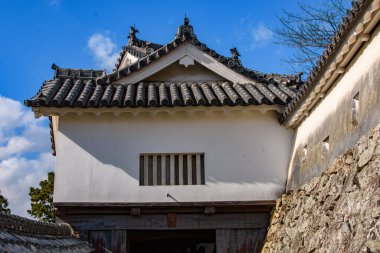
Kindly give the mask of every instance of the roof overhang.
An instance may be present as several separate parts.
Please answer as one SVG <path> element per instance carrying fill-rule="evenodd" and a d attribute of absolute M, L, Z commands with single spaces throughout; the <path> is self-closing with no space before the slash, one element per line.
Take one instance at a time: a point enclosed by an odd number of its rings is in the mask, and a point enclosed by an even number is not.
<path fill-rule="evenodd" d="M 276 105 L 257 105 L 255 106 L 202 106 L 180 107 L 150 107 L 148 111 L 146 108 L 77 108 L 39 107 L 32 107 L 32 111 L 34 112 L 36 118 L 43 116 L 48 116 L 52 117 L 61 116 L 74 115 L 81 116 L 85 115 L 94 116 L 100 116 L 106 114 L 111 114 L 117 116 L 129 115 L 130 116 L 137 116 L 141 114 L 150 115 L 165 114 L 170 115 L 174 115 L 178 113 L 186 113 L 190 114 L 202 113 L 209 114 L 217 112 L 230 113 L 234 113 L 244 111 L 257 111 L 263 114 L 272 111 L 282 113 L 284 106 Z"/>
<path fill-rule="evenodd" d="M 275 205 L 276 201 L 274 200 L 258 200 L 256 201 L 228 201 L 206 202 L 167 202 L 145 203 L 105 203 L 101 202 L 95 203 L 69 202 L 57 202 L 53 204 L 58 210 L 58 214 L 62 216 L 66 215 L 87 214 L 95 213 L 98 214 L 127 214 L 136 216 L 137 215 L 152 214 L 183 213 L 199 213 L 204 214 L 237 213 L 260 212 L 270 212 Z"/>

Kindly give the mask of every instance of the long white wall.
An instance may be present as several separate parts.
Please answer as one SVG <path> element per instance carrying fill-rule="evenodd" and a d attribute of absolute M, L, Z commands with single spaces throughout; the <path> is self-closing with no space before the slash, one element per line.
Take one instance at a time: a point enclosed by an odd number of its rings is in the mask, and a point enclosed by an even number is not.
<path fill-rule="evenodd" d="M 170 202 L 175 201 L 167 197 L 167 192 L 179 201 L 247 201 L 276 199 L 284 191 L 293 135 L 292 130 L 288 130 L 279 124 L 274 110 L 263 114 L 257 111 L 249 111 L 246 106 L 242 111 L 228 112 L 218 111 L 206 113 L 202 112 L 193 113 L 179 112 L 171 115 L 167 113 L 159 113 L 155 115 L 144 113 L 133 116 L 129 114 L 117 116 L 108 114 L 80 116 L 70 115 L 60 117 L 56 146 L 57 153 L 56 162 L 56 173 L 54 202 Z M 206 185 L 190 186 L 139 186 L 139 153 L 155 153 L 204 152 Z"/>
<path fill-rule="evenodd" d="M 336 82 L 324 99 L 317 105 L 306 119 L 298 126 L 295 137 L 293 152 L 289 168 L 289 172 L 287 188 L 292 189 L 297 188 L 311 179 L 321 174 L 325 168 L 348 149 L 355 145 L 359 138 L 365 134 L 380 122 L 380 26 L 372 32 L 372 39 L 361 48 L 347 68 L 345 74 L 340 78 Z M 353 98 L 358 94 L 358 121 L 356 125 L 352 123 Z M 329 150 L 327 154 L 323 154 L 322 149 L 323 140 L 329 135 Z M 306 157 L 302 158 L 304 154 L 303 149 L 307 145 L 307 152 Z"/>

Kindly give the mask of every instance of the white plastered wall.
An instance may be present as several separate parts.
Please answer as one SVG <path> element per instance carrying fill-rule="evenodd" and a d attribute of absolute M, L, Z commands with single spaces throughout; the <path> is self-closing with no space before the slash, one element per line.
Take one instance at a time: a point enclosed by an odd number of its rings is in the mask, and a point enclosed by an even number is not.
<path fill-rule="evenodd" d="M 141 113 L 135 116 L 122 114 L 118 116 L 104 113 L 98 116 L 86 115 L 79 116 L 73 115 L 61 116 L 56 143 L 57 154 L 54 202 L 170 202 L 175 201 L 167 197 L 167 192 L 179 202 L 216 201 L 238 201 L 271 200 L 277 199 L 284 190 L 293 134 L 292 130 L 286 129 L 278 123 L 275 111 L 269 111 L 265 114 L 242 108 L 235 111 L 226 113 L 222 109 L 218 111 L 187 113 L 189 112 L 178 112 L 174 114 L 162 113 L 155 114 Z M 204 152 L 206 185 L 194 186 L 139 186 L 139 153 L 155 153 Z"/>
<path fill-rule="evenodd" d="M 347 68 L 343 76 L 337 80 L 335 85 L 321 102 L 312 110 L 310 114 L 298 127 L 295 136 L 294 146 L 289 169 L 288 181 L 287 188 L 292 189 L 297 188 L 314 177 L 319 176 L 326 167 L 333 162 L 336 158 L 354 145 L 361 136 L 365 134 L 380 121 L 380 42 L 379 27 L 373 31 L 372 39 L 365 45 L 360 50 Z M 359 94 L 359 121 L 357 125 L 352 125 L 352 100 L 358 92 Z M 322 155 L 322 142 L 329 135 L 329 153 L 325 156 Z M 303 149 L 307 144 L 307 155 L 302 163 Z"/>

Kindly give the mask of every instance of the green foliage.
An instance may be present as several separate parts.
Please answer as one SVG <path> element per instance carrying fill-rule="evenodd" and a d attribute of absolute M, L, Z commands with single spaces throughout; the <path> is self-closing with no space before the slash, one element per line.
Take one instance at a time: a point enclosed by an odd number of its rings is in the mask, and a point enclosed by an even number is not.
<path fill-rule="evenodd" d="M 2 212 L 11 213 L 10 209 L 8 207 L 8 201 L 1 193 L 0 191 L 0 212 Z"/>
<path fill-rule="evenodd" d="M 55 216 L 53 210 L 54 209 L 53 202 L 54 177 L 54 172 L 48 172 L 48 180 L 43 180 L 39 183 L 40 187 L 30 187 L 29 195 L 31 199 L 31 209 L 27 211 L 30 215 L 34 217 L 40 221 L 55 222 Z"/>

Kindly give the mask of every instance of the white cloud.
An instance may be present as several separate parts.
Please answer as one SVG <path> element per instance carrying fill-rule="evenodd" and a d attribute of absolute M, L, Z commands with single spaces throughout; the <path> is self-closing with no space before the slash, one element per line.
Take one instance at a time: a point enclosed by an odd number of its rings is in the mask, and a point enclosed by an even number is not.
<path fill-rule="evenodd" d="M 59 6 L 61 4 L 61 0 L 48 0 L 48 4 L 51 6 Z"/>
<path fill-rule="evenodd" d="M 235 36 L 237 41 L 238 41 L 242 44 L 246 45 L 245 50 L 250 51 L 254 49 L 266 46 L 267 44 L 271 42 L 274 36 L 273 31 L 264 24 L 265 23 L 259 22 L 259 23 L 253 18 L 249 15 L 241 17 L 238 26 L 234 27 Z"/>
<path fill-rule="evenodd" d="M 24 157 L 14 156 L 0 162 L 0 185 L 2 193 L 9 201 L 9 206 L 12 212 L 12 213 L 23 216 L 28 216 L 27 211 L 30 207 L 29 186 L 37 186 L 41 180 L 47 178 L 47 173 L 52 170 L 54 162 L 53 156 L 49 153 L 42 153 L 35 159 L 28 159 Z"/>
<path fill-rule="evenodd" d="M 266 44 L 272 40 L 273 36 L 273 32 L 267 27 L 263 24 L 259 24 L 258 26 L 254 28 L 251 32 L 253 37 L 253 41 L 252 46 L 256 47 L 257 46 L 262 46 Z"/>
<path fill-rule="evenodd" d="M 7 98 L 0 96 L 0 144 L 9 140 L 6 138 L 5 133 L 9 133 L 14 131 L 17 127 L 21 126 L 25 126 L 35 121 L 32 113 L 26 113 L 21 103 L 17 101 Z"/>
<path fill-rule="evenodd" d="M 116 44 L 112 41 L 110 37 L 107 36 L 100 33 L 94 33 L 89 39 L 87 45 L 93 55 L 96 62 L 99 67 L 109 70 L 113 69 L 114 66 L 116 62 L 119 53 L 115 52 L 117 48 Z"/>
<path fill-rule="evenodd" d="M 5 146 L 0 146 L 0 159 L 5 159 L 18 154 L 24 152 L 28 150 L 33 146 L 31 142 L 26 138 L 22 136 L 12 136 L 8 141 L 7 145 Z"/>
<path fill-rule="evenodd" d="M 24 216 L 28 216 L 26 210 L 30 208 L 30 200 L 28 194 L 30 186 L 37 186 L 40 181 L 47 177 L 47 172 L 53 170 L 54 159 L 50 152 L 50 145 L 49 130 L 46 119 L 35 119 L 33 114 L 30 109 L 24 107 L 20 102 L 0 96 L 0 190 L 4 196 L 8 199 L 12 213 Z"/>

